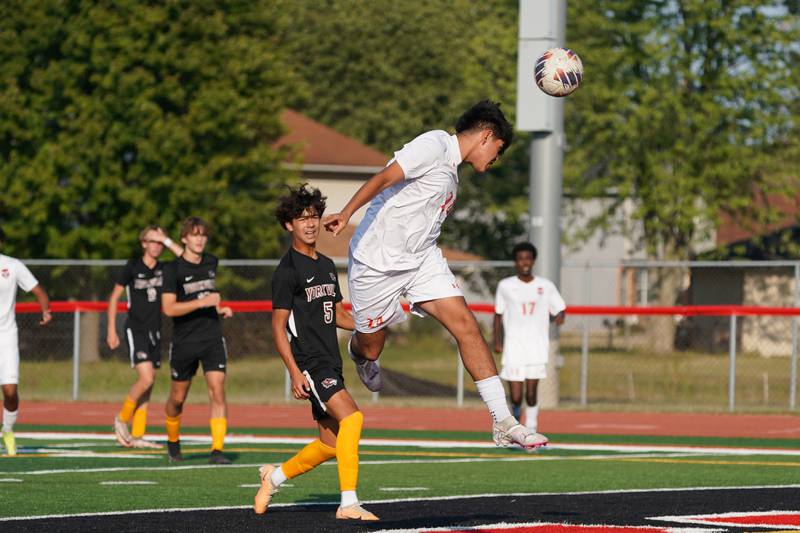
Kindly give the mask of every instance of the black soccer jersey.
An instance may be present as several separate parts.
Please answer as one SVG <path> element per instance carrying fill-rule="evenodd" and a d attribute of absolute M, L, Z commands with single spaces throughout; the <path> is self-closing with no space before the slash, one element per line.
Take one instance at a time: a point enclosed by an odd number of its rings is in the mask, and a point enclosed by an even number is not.
<path fill-rule="evenodd" d="M 181 257 L 164 265 L 164 283 L 163 292 L 176 294 L 176 302 L 183 302 L 195 300 L 217 291 L 216 286 L 216 274 L 218 259 L 212 255 L 204 253 L 199 264 L 195 264 L 187 261 Z M 215 307 L 200 308 L 186 315 L 173 317 L 173 343 L 208 341 L 218 339 L 222 336 L 222 332 L 219 317 Z"/>
<path fill-rule="evenodd" d="M 342 300 L 336 268 L 332 260 L 319 253 L 316 260 L 291 248 L 282 258 L 272 278 L 272 294 L 273 308 L 287 309 L 291 311 L 287 326 L 292 352 L 296 362 L 301 369 L 308 369 L 323 365 L 328 365 L 341 369 L 342 361 L 337 340 L 335 311 L 336 303 Z"/>
<path fill-rule="evenodd" d="M 141 257 L 128 261 L 117 279 L 116 283 L 126 288 L 128 304 L 128 312 L 124 328 L 130 328 L 135 330 L 158 331 L 161 325 L 160 300 L 163 284 L 163 264 L 157 261 L 152 269 L 147 266 Z"/>

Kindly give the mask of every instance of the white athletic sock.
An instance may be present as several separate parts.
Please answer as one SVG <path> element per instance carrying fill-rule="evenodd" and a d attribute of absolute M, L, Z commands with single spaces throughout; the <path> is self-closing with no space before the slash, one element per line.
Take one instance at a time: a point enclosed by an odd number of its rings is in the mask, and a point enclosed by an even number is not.
<path fill-rule="evenodd" d="M 3 417 L 2 432 L 8 432 L 13 431 L 13 427 L 17 420 L 18 410 L 14 411 L 9 411 L 4 408 L 3 411 Z"/>
<path fill-rule="evenodd" d="M 482 399 L 486 404 L 495 422 L 499 422 L 511 416 L 512 416 L 507 404 L 505 391 L 499 376 L 495 376 L 474 382 Z"/>
<path fill-rule="evenodd" d="M 341 492 L 341 506 L 345 507 L 357 504 L 358 500 L 357 494 L 355 490 L 347 490 Z"/>
<path fill-rule="evenodd" d="M 537 405 L 535 406 L 526 406 L 525 411 L 525 426 L 535 432 L 537 431 L 538 424 L 538 420 L 539 406 Z"/>
<path fill-rule="evenodd" d="M 287 480 L 287 478 L 281 467 L 279 467 L 271 473 L 270 477 L 271 483 L 275 487 L 277 487 Z"/>

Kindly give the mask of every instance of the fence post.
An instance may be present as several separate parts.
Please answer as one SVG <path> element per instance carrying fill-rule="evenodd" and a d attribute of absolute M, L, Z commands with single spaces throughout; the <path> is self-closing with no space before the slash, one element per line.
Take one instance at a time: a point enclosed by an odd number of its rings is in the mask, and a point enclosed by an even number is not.
<path fill-rule="evenodd" d="M 463 407 L 464 399 L 464 365 L 459 351 L 457 348 L 457 407 Z"/>
<path fill-rule="evenodd" d="M 737 348 L 736 344 L 737 322 L 737 318 L 736 314 L 731 314 L 730 321 L 729 361 L 729 388 L 728 392 L 729 400 L 729 411 L 734 413 L 735 407 L 735 383 L 736 361 L 736 352 Z"/>
<path fill-rule="evenodd" d="M 374 391 L 376 392 L 372 392 L 371 398 L 373 403 L 377 403 L 379 400 L 380 395 L 379 391 Z M 375 361 L 379 368 L 380 368 L 380 362 L 376 360 L 377 361 Z"/>
<path fill-rule="evenodd" d="M 79 379 L 80 357 L 80 311 L 76 309 L 74 312 L 73 339 L 73 367 L 72 400 L 78 400 L 79 394 Z"/>
<path fill-rule="evenodd" d="M 798 345 L 798 317 L 794 316 L 792 320 L 792 349 L 790 367 L 790 391 L 789 406 L 790 410 L 795 410 L 796 406 L 797 386 Z M 794 268 L 795 280 L 795 293 L 794 304 L 796 308 L 800 306 L 800 263 L 796 263 Z"/>
<path fill-rule="evenodd" d="M 580 388 L 580 403 L 581 407 L 586 407 L 588 403 L 588 355 L 589 333 L 589 318 L 585 316 L 583 322 L 582 342 L 581 361 Z"/>
<path fill-rule="evenodd" d="M 288 403 L 290 401 L 291 385 L 291 379 L 290 374 L 288 368 L 284 367 L 284 401 Z"/>

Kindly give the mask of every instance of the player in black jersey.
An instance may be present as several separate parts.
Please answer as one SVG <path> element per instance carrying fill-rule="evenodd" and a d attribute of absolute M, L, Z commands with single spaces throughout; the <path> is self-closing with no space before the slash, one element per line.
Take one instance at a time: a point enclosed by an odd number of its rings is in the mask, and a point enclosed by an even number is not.
<path fill-rule="evenodd" d="M 147 448 L 163 448 L 158 444 L 147 441 L 143 438 L 146 429 L 147 408 L 155 378 L 156 370 L 160 367 L 161 357 L 161 292 L 163 281 L 163 264 L 158 260 L 166 246 L 179 257 L 183 248 L 169 239 L 162 229 L 152 224 L 139 233 L 139 239 L 143 252 L 142 256 L 128 261 L 117 279 L 109 299 L 107 337 L 107 344 L 113 351 L 121 344 L 116 329 L 116 320 L 118 303 L 123 291 L 127 292 L 128 310 L 124 328 L 131 365 L 137 372 L 137 380 L 131 387 L 119 413 L 115 418 L 113 427 L 119 444 L 126 447 Z M 128 431 L 128 422 L 132 419 L 132 430 Z"/>
<path fill-rule="evenodd" d="M 162 306 L 165 314 L 173 318 L 173 338 L 170 347 L 171 386 L 165 409 L 168 440 L 168 457 L 171 462 L 183 460 L 180 449 L 180 416 L 193 378 L 201 362 L 209 394 L 212 449 L 209 464 L 229 464 L 230 460 L 223 455 L 224 438 L 227 430 L 227 412 L 224 385 L 227 362 L 227 353 L 219 316 L 227 318 L 233 315 L 231 308 L 220 306 L 220 295 L 216 287 L 217 258 L 204 252 L 210 232 L 208 223 L 197 217 L 189 217 L 182 223 L 181 238 L 185 248 L 182 256 L 164 266 L 164 285 L 162 297 Z"/>
<path fill-rule="evenodd" d="M 378 520 L 376 516 L 359 505 L 356 489 L 358 474 L 358 447 L 364 417 L 344 385 L 336 327 L 352 330 L 354 326 L 352 316 L 344 309 L 335 264 L 315 249 L 320 229 L 320 220 L 325 208 L 325 199 L 318 190 L 301 185 L 298 189 L 290 189 L 289 195 L 281 199 L 275 214 L 281 225 L 291 233 L 292 245 L 280 262 L 272 278 L 272 295 L 273 301 L 272 332 L 276 347 L 290 374 L 292 390 L 296 399 L 310 399 L 313 417 L 318 423 L 319 437 L 279 467 L 265 465 L 260 468 L 261 487 L 255 497 L 254 509 L 257 514 L 264 513 L 273 494 L 281 483 L 308 471 L 336 456 L 341 494 L 341 503 L 336 513 L 337 519 Z"/>

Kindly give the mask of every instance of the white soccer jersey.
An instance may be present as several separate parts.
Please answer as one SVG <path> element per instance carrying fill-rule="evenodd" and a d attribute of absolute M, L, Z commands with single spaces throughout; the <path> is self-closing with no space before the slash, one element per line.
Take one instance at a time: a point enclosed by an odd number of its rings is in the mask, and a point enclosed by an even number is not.
<path fill-rule="evenodd" d="M 462 160 L 457 138 L 440 129 L 420 135 L 404 146 L 389 163 L 396 161 L 404 171 L 405 179 L 379 193 L 370 204 L 350 243 L 350 254 L 362 263 L 380 272 L 407 270 L 415 269 L 421 265 L 428 251 L 435 246 L 441 231 L 442 224 L 455 205 L 458 182 L 457 168 Z"/>
<path fill-rule="evenodd" d="M 549 350 L 549 335 L 550 315 L 555 315 L 566 309 L 566 304 L 552 281 L 537 276 L 531 281 L 526 283 L 516 276 L 501 279 L 496 292 L 495 313 L 502 315 L 504 335 L 502 362 L 504 367 L 521 367 L 527 365 L 547 364 Z"/>
<path fill-rule="evenodd" d="M 0 336 L 8 334 L 16 334 L 17 328 L 15 310 L 16 296 L 18 287 L 27 292 L 31 291 L 38 283 L 36 279 L 24 264 L 17 259 L 0 254 Z"/>

